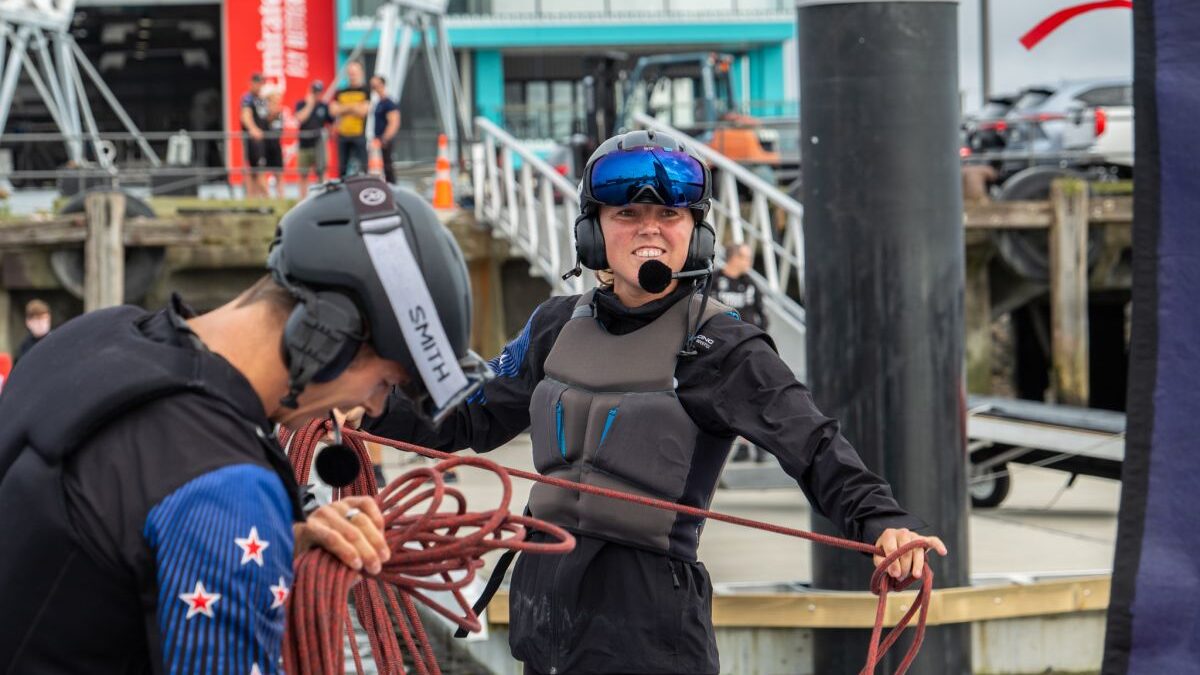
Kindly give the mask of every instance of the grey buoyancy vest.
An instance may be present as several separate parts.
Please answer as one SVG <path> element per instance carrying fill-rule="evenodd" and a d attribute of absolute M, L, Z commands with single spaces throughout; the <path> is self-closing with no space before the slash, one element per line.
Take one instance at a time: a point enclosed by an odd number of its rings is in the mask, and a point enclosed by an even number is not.
<path fill-rule="evenodd" d="M 699 309 L 700 298 L 692 295 L 680 300 L 649 324 L 626 335 L 611 335 L 596 321 L 591 291 L 581 297 L 544 363 L 546 377 L 535 387 L 530 406 L 531 432 L 535 465 L 540 474 L 706 508 L 714 493 L 721 463 L 733 439 L 705 434 L 688 415 L 676 395 L 675 369 L 679 351 Z M 575 531 L 694 561 L 702 520 L 609 498 L 538 484 L 532 488 L 529 504 L 532 515 Z M 721 453 L 700 464 L 717 470 L 693 471 L 697 453 Z M 729 308 L 710 300 L 701 323 Z"/>

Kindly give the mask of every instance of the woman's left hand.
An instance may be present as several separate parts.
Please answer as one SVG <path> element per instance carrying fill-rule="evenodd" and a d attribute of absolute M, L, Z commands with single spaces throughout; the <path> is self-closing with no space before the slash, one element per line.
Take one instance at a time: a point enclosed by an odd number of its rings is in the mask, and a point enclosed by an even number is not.
<path fill-rule="evenodd" d="M 890 555 L 899 548 L 912 541 L 917 540 L 924 540 L 932 550 L 944 557 L 948 554 L 948 550 L 940 539 L 934 536 L 923 536 L 904 528 L 891 528 L 884 531 L 876 542 L 876 546 L 884 551 L 885 556 L 875 555 L 873 559 L 876 566 L 881 563 L 886 555 Z M 915 548 L 896 560 L 888 569 L 888 574 L 896 579 L 905 579 L 910 573 L 915 578 L 921 578 L 924 571 L 926 555 L 926 549 L 920 548 Z"/>
<path fill-rule="evenodd" d="M 366 412 L 365 406 L 357 406 L 346 411 L 336 408 L 332 409 L 335 421 L 339 428 L 353 430 L 357 430 L 361 424 Z M 332 430 L 327 432 L 322 440 L 326 443 L 333 443 L 334 438 Z"/>

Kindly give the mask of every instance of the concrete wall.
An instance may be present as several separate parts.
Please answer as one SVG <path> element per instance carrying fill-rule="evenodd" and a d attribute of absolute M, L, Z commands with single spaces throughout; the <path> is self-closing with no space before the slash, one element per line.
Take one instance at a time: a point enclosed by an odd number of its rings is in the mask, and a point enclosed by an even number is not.
<path fill-rule="evenodd" d="M 1095 611 L 1063 615 L 997 620 L 977 623 L 972 626 L 973 672 L 977 675 L 1077 675 L 1099 673 L 1105 629 L 1105 614 Z M 717 638 L 723 675 L 815 675 L 812 659 L 814 630 L 798 628 L 717 628 Z M 507 627 L 492 625 L 487 641 L 458 641 L 456 646 L 495 675 L 522 675 L 521 665 L 513 661 L 507 649 Z"/>

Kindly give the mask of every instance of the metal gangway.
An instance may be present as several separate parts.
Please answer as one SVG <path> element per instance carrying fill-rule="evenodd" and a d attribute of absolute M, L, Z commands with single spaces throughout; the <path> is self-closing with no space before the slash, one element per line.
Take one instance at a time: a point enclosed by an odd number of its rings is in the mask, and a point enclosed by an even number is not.
<path fill-rule="evenodd" d="M 490 225 L 494 236 L 508 241 L 514 253 L 530 261 L 530 274 L 545 279 L 555 294 L 575 294 L 597 285 L 591 273 L 564 280 L 562 274 L 575 263 L 573 226 L 579 210 L 578 186 L 555 170 L 519 140 L 485 117 L 475 118 L 478 142 L 472 148 L 472 176 L 476 220 Z M 806 377 L 805 346 L 803 207 L 795 200 L 749 170 L 680 131 L 640 113 L 633 120 L 640 127 L 665 132 L 682 139 L 714 169 L 714 196 L 711 216 L 719 242 L 748 243 L 762 263 L 762 273 L 752 270 L 749 274 L 763 296 L 771 334 L 782 356 L 802 382 Z M 718 266 L 722 252 L 718 246 Z"/>

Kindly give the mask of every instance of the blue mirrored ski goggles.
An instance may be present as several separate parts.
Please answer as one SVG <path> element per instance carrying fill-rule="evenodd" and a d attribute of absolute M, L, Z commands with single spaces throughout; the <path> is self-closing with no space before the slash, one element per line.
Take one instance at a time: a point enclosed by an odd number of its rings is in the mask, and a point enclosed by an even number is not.
<path fill-rule="evenodd" d="M 611 153 L 597 160 L 592 167 L 589 186 L 592 199 L 605 205 L 620 206 L 644 200 L 646 191 L 652 191 L 658 202 L 670 207 L 689 207 L 702 201 L 705 195 L 705 169 L 697 159 L 685 152 L 654 147 L 645 147 Z"/>

